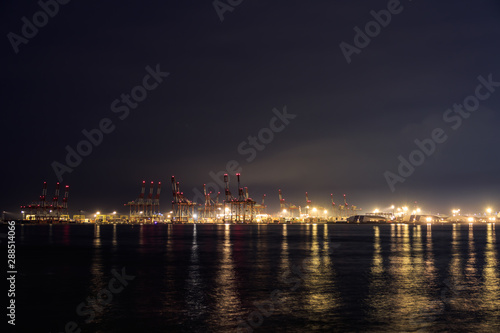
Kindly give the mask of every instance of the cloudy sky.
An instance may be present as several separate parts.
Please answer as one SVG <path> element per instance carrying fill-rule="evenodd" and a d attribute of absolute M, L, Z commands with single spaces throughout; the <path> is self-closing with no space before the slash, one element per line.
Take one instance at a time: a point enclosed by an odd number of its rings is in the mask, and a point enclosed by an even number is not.
<path fill-rule="evenodd" d="M 72 1 L 54 6 L 54 1 L 44 0 L 51 15 L 37 13 L 43 9 L 37 1 L 2 3 L 0 26 L 5 37 L 2 46 L 2 97 L 3 187 L 0 209 L 18 213 L 18 206 L 38 199 L 43 181 L 48 181 L 50 198 L 58 179 L 70 186 L 70 211 L 124 211 L 123 204 L 138 197 L 141 181 L 163 181 L 162 209 L 170 210 L 170 176 L 175 175 L 187 197 L 193 197 L 203 183 L 215 182 L 209 174 L 223 173 L 229 161 L 236 161 L 241 168 L 242 185 L 249 187 L 251 196 L 258 200 L 266 192 L 269 206 L 278 208 L 278 189 L 282 189 L 288 201 L 304 206 L 306 190 L 314 204 L 328 206 L 331 192 L 338 203 L 345 192 L 350 203 L 367 210 L 416 202 L 427 211 L 447 213 L 453 208 L 482 212 L 488 205 L 500 210 L 500 134 L 500 90 L 493 82 L 500 82 L 500 2 L 485 0 L 463 2 L 397 1 L 244 1 L 218 1 L 216 10 L 212 1 L 124 1 L 104 2 Z M 442 129 L 441 141 L 427 155 L 417 152 L 416 140 L 430 140 L 435 129 Z M 411 154 L 418 165 L 403 177 L 398 169 L 400 156 L 408 161 Z M 86 155 L 72 168 L 67 162 L 68 147 L 78 152 L 79 143 Z M 84 131 L 95 133 L 103 124 L 108 133 L 95 134 L 97 145 L 86 146 Z M 466 99 L 475 111 L 453 112 L 454 104 L 463 104 Z M 374 24 L 376 13 L 386 22 Z M 386 181 L 390 172 L 393 186 Z M 478 88 L 483 100 L 475 97 Z M 127 103 L 122 97 L 133 95 Z"/>

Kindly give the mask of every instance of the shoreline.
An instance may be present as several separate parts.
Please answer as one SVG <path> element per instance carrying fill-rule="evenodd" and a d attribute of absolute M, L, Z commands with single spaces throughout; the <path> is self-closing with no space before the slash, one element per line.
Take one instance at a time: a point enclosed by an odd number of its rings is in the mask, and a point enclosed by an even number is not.
<path fill-rule="evenodd" d="M 161 222 L 155 223 L 135 222 L 131 223 L 115 222 L 104 223 L 70 222 L 43 222 L 23 221 L 13 220 L 18 225 L 100 225 L 98 226 L 105 225 L 242 225 L 288 225 L 451 225 L 455 224 L 466 225 L 478 225 L 495 224 L 500 223 L 500 221 L 490 222 L 466 222 L 462 221 L 436 222 L 422 222 L 418 221 L 412 222 L 358 222 L 336 221 L 301 222 L 266 223 L 249 222 L 247 223 L 228 223 L 220 222 L 216 223 L 200 222 L 196 223 L 192 222 Z M 1 223 L 7 226 L 7 220 Z"/>

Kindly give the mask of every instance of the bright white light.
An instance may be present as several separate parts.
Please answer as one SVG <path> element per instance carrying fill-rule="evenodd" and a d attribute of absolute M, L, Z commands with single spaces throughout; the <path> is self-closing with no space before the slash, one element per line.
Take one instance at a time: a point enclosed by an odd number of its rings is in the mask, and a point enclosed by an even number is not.
<path fill-rule="evenodd" d="M 193 218 L 196 219 L 197 218 L 197 214 L 193 214 Z"/>
<path fill-rule="evenodd" d="M 115 211 L 113 211 L 113 215 L 116 215 L 118 213 Z"/>
<path fill-rule="evenodd" d="M 416 212 L 419 213 L 421 212 L 421 209 L 419 208 L 417 208 Z"/>
<path fill-rule="evenodd" d="M 313 208 L 312 211 L 315 212 L 318 210 L 315 208 Z"/>
<path fill-rule="evenodd" d="M 427 217 L 426 220 L 428 222 L 432 222 L 432 218 L 431 217 Z"/>
<path fill-rule="evenodd" d="M 283 209 L 283 214 L 286 214 L 287 212 L 287 210 L 285 209 Z"/>
<path fill-rule="evenodd" d="M 474 220 L 474 218 L 473 217 L 469 217 L 468 220 L 469 222 L 473 222 Z"/>
<path fill-rule="evenodd" d="M 98 211 L 97 210 L 96 215 L 100 215 L 100 212 Z"/>
<path fill-rule="evenodd" d="M 376 209 L 372 212 L 375 213 L 379 213 L 379 211 L 380 210 Z"/>
<path fill-rule="evenodd" d="M 493 209 L 489 208 L 486 210 L 488 214 L 491 214 L 492 210 Z"/>

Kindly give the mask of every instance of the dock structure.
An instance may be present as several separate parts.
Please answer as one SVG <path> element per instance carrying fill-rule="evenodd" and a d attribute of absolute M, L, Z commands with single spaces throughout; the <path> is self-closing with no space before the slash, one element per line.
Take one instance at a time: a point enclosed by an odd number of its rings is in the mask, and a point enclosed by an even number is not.
<path fill-rule="evenodd" d="M 334 202 L 333 193 L 331 195 L 331 201 L 333 213 L 332 216 L 335 219 L 340 219 L 342 220 L 347 218 L 352 215 L 356 215 L 356 211 L 361 211 L 362 209 L 354 205 L 350 205 L 347 203 L 346 194 L 343 194 L 343 205 L 338 205 Z"/>
<path fill-rule="evenodd" d="M 152 180 L 150 183 L 150 188 L 148 196 L 145 200 L 146 181 L 143 180 L 140 194 L 138 198 L 134 200 L 130 201 L 123 206 L 129 206 L 129 222 L 144 222 L 158 220 L 162 220 L 162 215 L 160 211 L 160 204 L 159 202 L 161 190 L 161 182 L 158 182 L 156 194 L 153 200 L 154 187 L 154 183 Z"/>
<path fill-rule="evenodd" d="M 215 200 L 211 198 L 212 192 L 207 192 L 206 185 L 207 184 L 203 184 L 204 202 L 198 209 L 198 214 L 200 222 L 215 222 L 218 220 L 222 219 L 223 211 L 223 203 L 219 202 L 220 192 L 217 193 Z"/>
<path fill-rule="evenodd" d="M 256 201 L 249 197 L 248 187 L 241 187 L 240 182 L 240 174 L 237 173 L 238 196 L 233 196 L 229 187 L 229 178 L 228 174 L 224 174 L 225 194 L 223 220 L 226 223 L 250 223 L 254 221 L 256 213 L 255 207 Z"/>
<path fill-rule="evenodd" d="M 20 206 L 23 211 L 23 219 L 36 222 L 46 222 L 55 223 L 69 220 L 68 206 L 69 190 L 69 186 L 66 185 L 63 199 L 61 205 L 59 202 L 60 188 L 60 184 L 58 181 L 56 184 L 55 192 L 51 202 L 47 200 L 47 182 L 43 182 L 42 191 L 38 201 L 34 201 L 29 204 Z"/>
<path fill-rule="evenodd" d="M 278 190 L 280 205 L 280 214 L 281 214 L 285 217 L 296 218 L 300 218 L 301 212 L 301 207 L 291 203 L 286 202 L 286 201 L 283 196 L 282 190 L 280 189 Z"/>
<path fill-rule="evenodd" d="M 185 197 L 183 193 L 180 189 L 180 183 L 176 181 L 175 176 L 172 176 L 171 178 L 173 198 L 172 205 L 172 222 L 177 223 L 182 223 L 193 222 L 196 218 L 195 209 L 197 204 L 191 201 Z"/>
<path fill-rule="evenodd" d="M 257 203 L 255 204 L 254 208 L 256 212 L 256 214 L 265 214 L 266 212 L 266 206 L 265 204 L 266 194 L 263 194 L 262 200 L 261 204 Z"/>

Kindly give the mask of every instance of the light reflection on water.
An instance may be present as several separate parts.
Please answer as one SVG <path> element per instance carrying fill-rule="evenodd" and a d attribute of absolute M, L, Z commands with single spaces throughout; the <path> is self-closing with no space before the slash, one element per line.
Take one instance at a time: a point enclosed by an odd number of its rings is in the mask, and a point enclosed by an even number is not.
<path fill-rule="evenodd" d="M 314 224 L 310 226 L 311 234 L 310 256 L 303 268 L 305 272 L 307 272 L 304 284 L 304 295 L 305 293 L 304 309 L 308 314 L 308 316 L 316 316 L 319 318 L 330 311 L 332 306 L 336 306 L 331 292 L 325 294 L 324 290 L 332 290 L 333 285 L 329 285 L 332 280 L 330 279 L 331 271 L 327 265 L 322 260 L 323 257 L 320 255 L 320 251 L 318 231 L 318 224 Z"/>
<path fill-rule="evenodd" d="M 480 306 L 485 312 L 490 314 L 482 325 L 483 329 L 496 325 L 497 328 L 500 327 L 500 292 L 499 265 L 497 257 L 496 224 L 490 223 L 487 226 L 486 248 L 484 249 L 485 263 L 483 274 L 484 283 L 483 288 L 483 293 L 481 297 L 483 301 Z"/>
<path fill-rule="evenodd" d="M 94 309 L 104 309 L 101 311 L 93 311 L 95 316 L 91 322 L 97 324 L 101 323 L 104 318 L 105 306 L 97 302 L 96 296 L 102 289 L 106 287 L 104 277 L 103 259 L 101 237 L 101 226 L 97 223 L 94 227 L 93 253 L 90 270 L 91 275 L 88 293 L 89 298 L 85 299 L 86 303 Z M 88 316 L 84 316 L 85 320 L 92 319 Z"/>
<path fill-rule="evenodd" d="M 112 328 L 99 331 L 124 331 L 139 321 L 142 331 L 152 331 L 233 332 L 242 321 L 250 325 L 249 316 L 259 319 L 255 301 L 268 301 L 275 290 L 281 292 L 281 302 L 273 303 L 271 312 L 260 317 L 254 331 L 372 331 L 376 332 L 439 331 L 495 331 L 500 322 L 500 280 L 496 224 L 411 225 L 403 224 L 379 225 L 310 225 L 244 225 L 72 226 L 26 226 L 20 244 L 20 249 L 40 241 L 40 251 L 51 245 L 61 245 L 67 255 L 62 261 L 52 256 L 52 264 L 62 267 L 66 275 L 53 277 L 62 288 L 81 288 L 87 296 L 66 300 L 73 316 L 76 305 L 88 297 L 93 297 L 108 284 L 111 269 L 125 267 L 136 275 L 124 293 L 116 296 L 96 317 L 93 329 L 101 325 Z M 77 253 L 90 278 L 83 284 L 70 285 L 82 271 L 74 272 L 75 262 L 66 260 Z M 42 324 L 46 309 L 38 309 L 39 319 Z M 38 264 L 25 259 L 26 270 Z M 51 313 L 59 313 L 65 309 L 51 308 L 48 300 Z M 66 322 L 74 317 L 66 315 L 59 320 Z M 77 318 L 85 331 L 84 318 Z M 35 288 L 32 297 L 39 296 Z"/>
<path fill-rule="evenodd" d="M 187 316 L 195 320 L 205 315 L 206 310 L 203 281 L 200 273 L 199 252 L 199 247 L 197 241 L 197 226 L 193 225 L 193 236 L 191 248 L 190 263 L 188 270 L 188 278 L 186 282 L 186 287 L 187 293 L 186 298 Z"/>
<path fill-rule="evenodd" d="M 241 308 L 241 304 L 237 290 L 235 271 L 232 254 L 231 233 L 231 226 L 227 224 L 223 226 L 223 230 L 218 226 L 219 235 L 223 232 L 223 238 L 218 238 L 217 252 L 220 254 L 218 266 L 215 278 L 215 289 L 213 293 L 214 307 L 210 321 L 213 328 L 220 326 L 225 328 L 232 327 L 236 327 L 238 323 L 234 314 L 239 313 L 239 309 Z"/>

